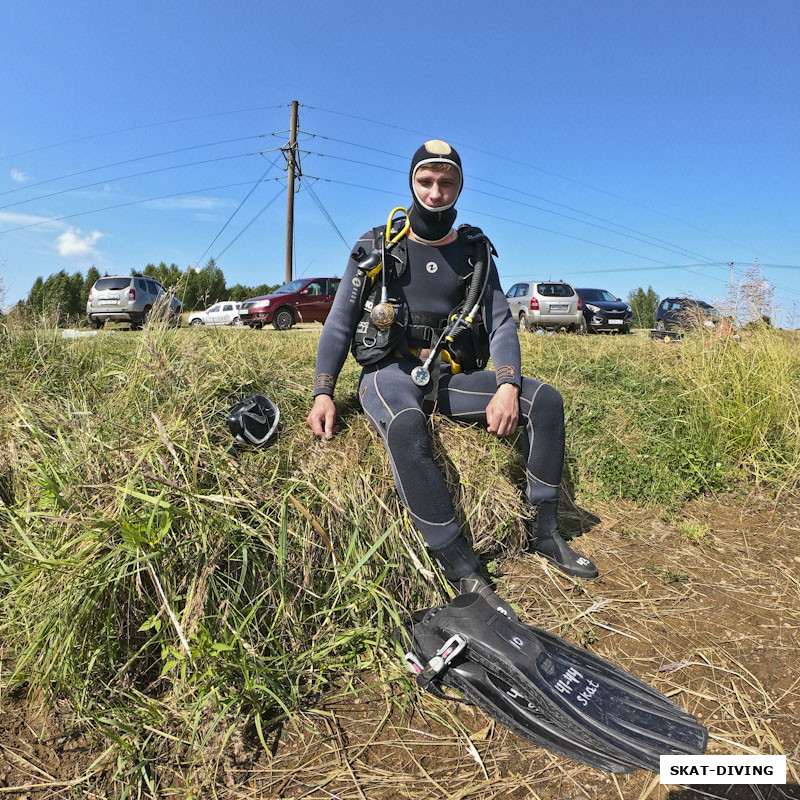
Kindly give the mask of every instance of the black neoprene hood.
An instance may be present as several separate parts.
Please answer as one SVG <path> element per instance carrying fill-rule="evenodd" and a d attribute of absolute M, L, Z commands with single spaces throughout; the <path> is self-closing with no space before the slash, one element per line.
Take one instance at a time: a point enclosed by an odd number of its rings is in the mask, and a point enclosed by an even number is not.
<path fill-rule="evenodd" d="M 442 140 L 428 140 L 416 151 L 412 159 L 409 176 L 409 182 L 412 193 L 413 201 L 409 214 L 412 230 L 416 236 L 425 241 L 438 241 L 448 234 L 456 218 L 455 204 L 463 187 L 463 174 L 460 156 L 452 146 Z M 452 203 L 446 206 L 433 208 L 425 204 L 418 198 L 414 186 L 414 177 L 418 169 L 436 163 L 449 164 L 457 170 L 459 183 L 457 193 Z"/>
<path fill-rule="evenodd" d="M 432 212 L 446 211 L 453 207 L 463 187 L 463 178 L 461 160 L 459 154 L 447 143 L 441 140 L 428 140 L 415 153 L 412 159 L 409 177 L 409 181 L 414 201 L 418 203 L 425 209 Z M 459 182 L 458 193 L 450 205 L 434 209 L 421 203 L 414 190 L 414 177 L 417 169 L 433 163 L 440 163 L 449 164 L 457 169 Z"/>

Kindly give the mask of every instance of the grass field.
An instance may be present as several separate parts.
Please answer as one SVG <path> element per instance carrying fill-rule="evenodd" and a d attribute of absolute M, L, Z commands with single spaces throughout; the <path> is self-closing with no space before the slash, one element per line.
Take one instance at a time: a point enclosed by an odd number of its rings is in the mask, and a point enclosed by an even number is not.
<path fill-rule="evenodd" d="M 388 458 L 357 405 L 357 365 L 349 359 L 337 388 L 341 431 L 330 443 L 315 442 L 306 427 L 319 326 L 283 333 L 234 329 L 114 331 L 76 340 L 48 328 L 0 332 L 0 628 L 0 721 L 13 745 L 0 752 L 0 785 L 25 786 L 36 797 L 542 797 L 664 797 L 645 775 L 616 781 L 514 740 L 471 710 L 416 695 L 387 636 L 410 610 L 439 602 L 448 594 L 395 494 Z M 794 532 L 800 474 L 800 339 L 765 328 L 736 341 L 695 336 L 669 345 L 644 336 L 522 336 L 523 372 L 553 384 L 564 394 L 567 424 L 564 524 L 603 568 L 605 579 L 587 586 L 557 576 L 521 550 L 525 518 L 518 461 L 511 444 L 434 416 L 430 424 L 434 449 L 474 545 L 525 618 L 593 648 L 671 693 L 690 710 L 707 716 L 714 752 L 779 752 L 790 745 L 785 709 L 800 695 L 797 683 L 768 680 L 743 659 L 736 620 L 753 618 L 752 648 L 773 671 L 797 640 L 800 585 L 784 568 L 800 561 Z M 281 406 L 281 432 L 271 447 L 229 458 L 225 413 L 235 401 L 256 391 L 270 395 Z M 566 774 L 578 790 L 558 795 Z"/>

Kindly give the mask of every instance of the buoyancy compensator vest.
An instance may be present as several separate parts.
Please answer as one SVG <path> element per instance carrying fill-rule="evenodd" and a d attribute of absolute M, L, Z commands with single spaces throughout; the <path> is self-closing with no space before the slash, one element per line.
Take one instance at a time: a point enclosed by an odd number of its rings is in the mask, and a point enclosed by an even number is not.
<path fill-rule="evenodd" d="M 390 249 L 383 248 L 384 242 L 396 239 L 406 222 L 403 217 L 391 221 L 389 237 L 384 226 L 373 228 L 373 249 L 369 254 L 361 247 L 352 256 L 358 262 L 359 276 L 362 282 L 362 311 L 352 342 L 351 351 L 356 361 L 364 366 L 374 364 L 396 352 L 413 359 L 415 355 L 412 349 L 438 347 L 454 372 L 484 369 L 489 359 L 489 340 L 481 308 L 491 269 L 491 255 L 497 252 L 481 229 L 464 224 L 457 231 L 464 256 L 473 269 L 464 279 L 465 299 L 446 317 L 421 310 L 410 311 L 403 297 L 391 298 L 384 289 L 404 274 L 407 267 L 407 244 L 404 236 Z M 395 311 L 395 318 L 390 327 L 381 328 L 376 324 L 374 310 L 383 293 Z M 442 336 L 450 326 L 453 336 Z M 472 317 L 467 316 L 477 305 L 478 309 Z M 457 318 L 462 322 L 452 327 Z"/>

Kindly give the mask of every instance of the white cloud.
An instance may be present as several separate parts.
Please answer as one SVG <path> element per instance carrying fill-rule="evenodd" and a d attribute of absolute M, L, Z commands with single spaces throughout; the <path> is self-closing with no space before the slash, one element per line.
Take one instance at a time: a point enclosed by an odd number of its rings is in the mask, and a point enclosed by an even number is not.
<path fill-rule="evenodd" d="M 43 225 L 49 227 L 55 226 L 60 228 L 63 227 L 63 223 L 52 221 L 47 217 L 14 212 L 0 211 L 0 224 L 7 225 L 21 226 L 32 225 Z"/>
<path fill-rule="evenodd" d="M 97 255 L 94 247 L 95 243 L 104 235 L 96 230 L 81 237 L 81 229 L 74 228 L 70 228 L 57 238 L 56 243 L 58 251 L 61 256 L 71 256 L 78 255 L 82 256 L 91 255 Z"/>
<path fill-rule="evenodd" d="M 25 173 L 16 169 L 11 169 L 10 174 L 11 178 L 16 182 L 20 182 L 21 183 L 29 180 L 29 176 Z"/>

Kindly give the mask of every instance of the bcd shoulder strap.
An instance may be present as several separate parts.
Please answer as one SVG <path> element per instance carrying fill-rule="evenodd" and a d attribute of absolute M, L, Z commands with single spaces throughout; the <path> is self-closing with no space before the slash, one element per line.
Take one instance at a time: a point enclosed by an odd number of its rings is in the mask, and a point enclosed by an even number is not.
<path fill-rule="evenodd" d="M 492 243 L 480 228 L 465 223 L 459 226 L 457 232 L 468 258 L 473 258 L 476 245 L 486 242 L 489 246 L 492 255 L 497 257 L 498 253 Z"/>

